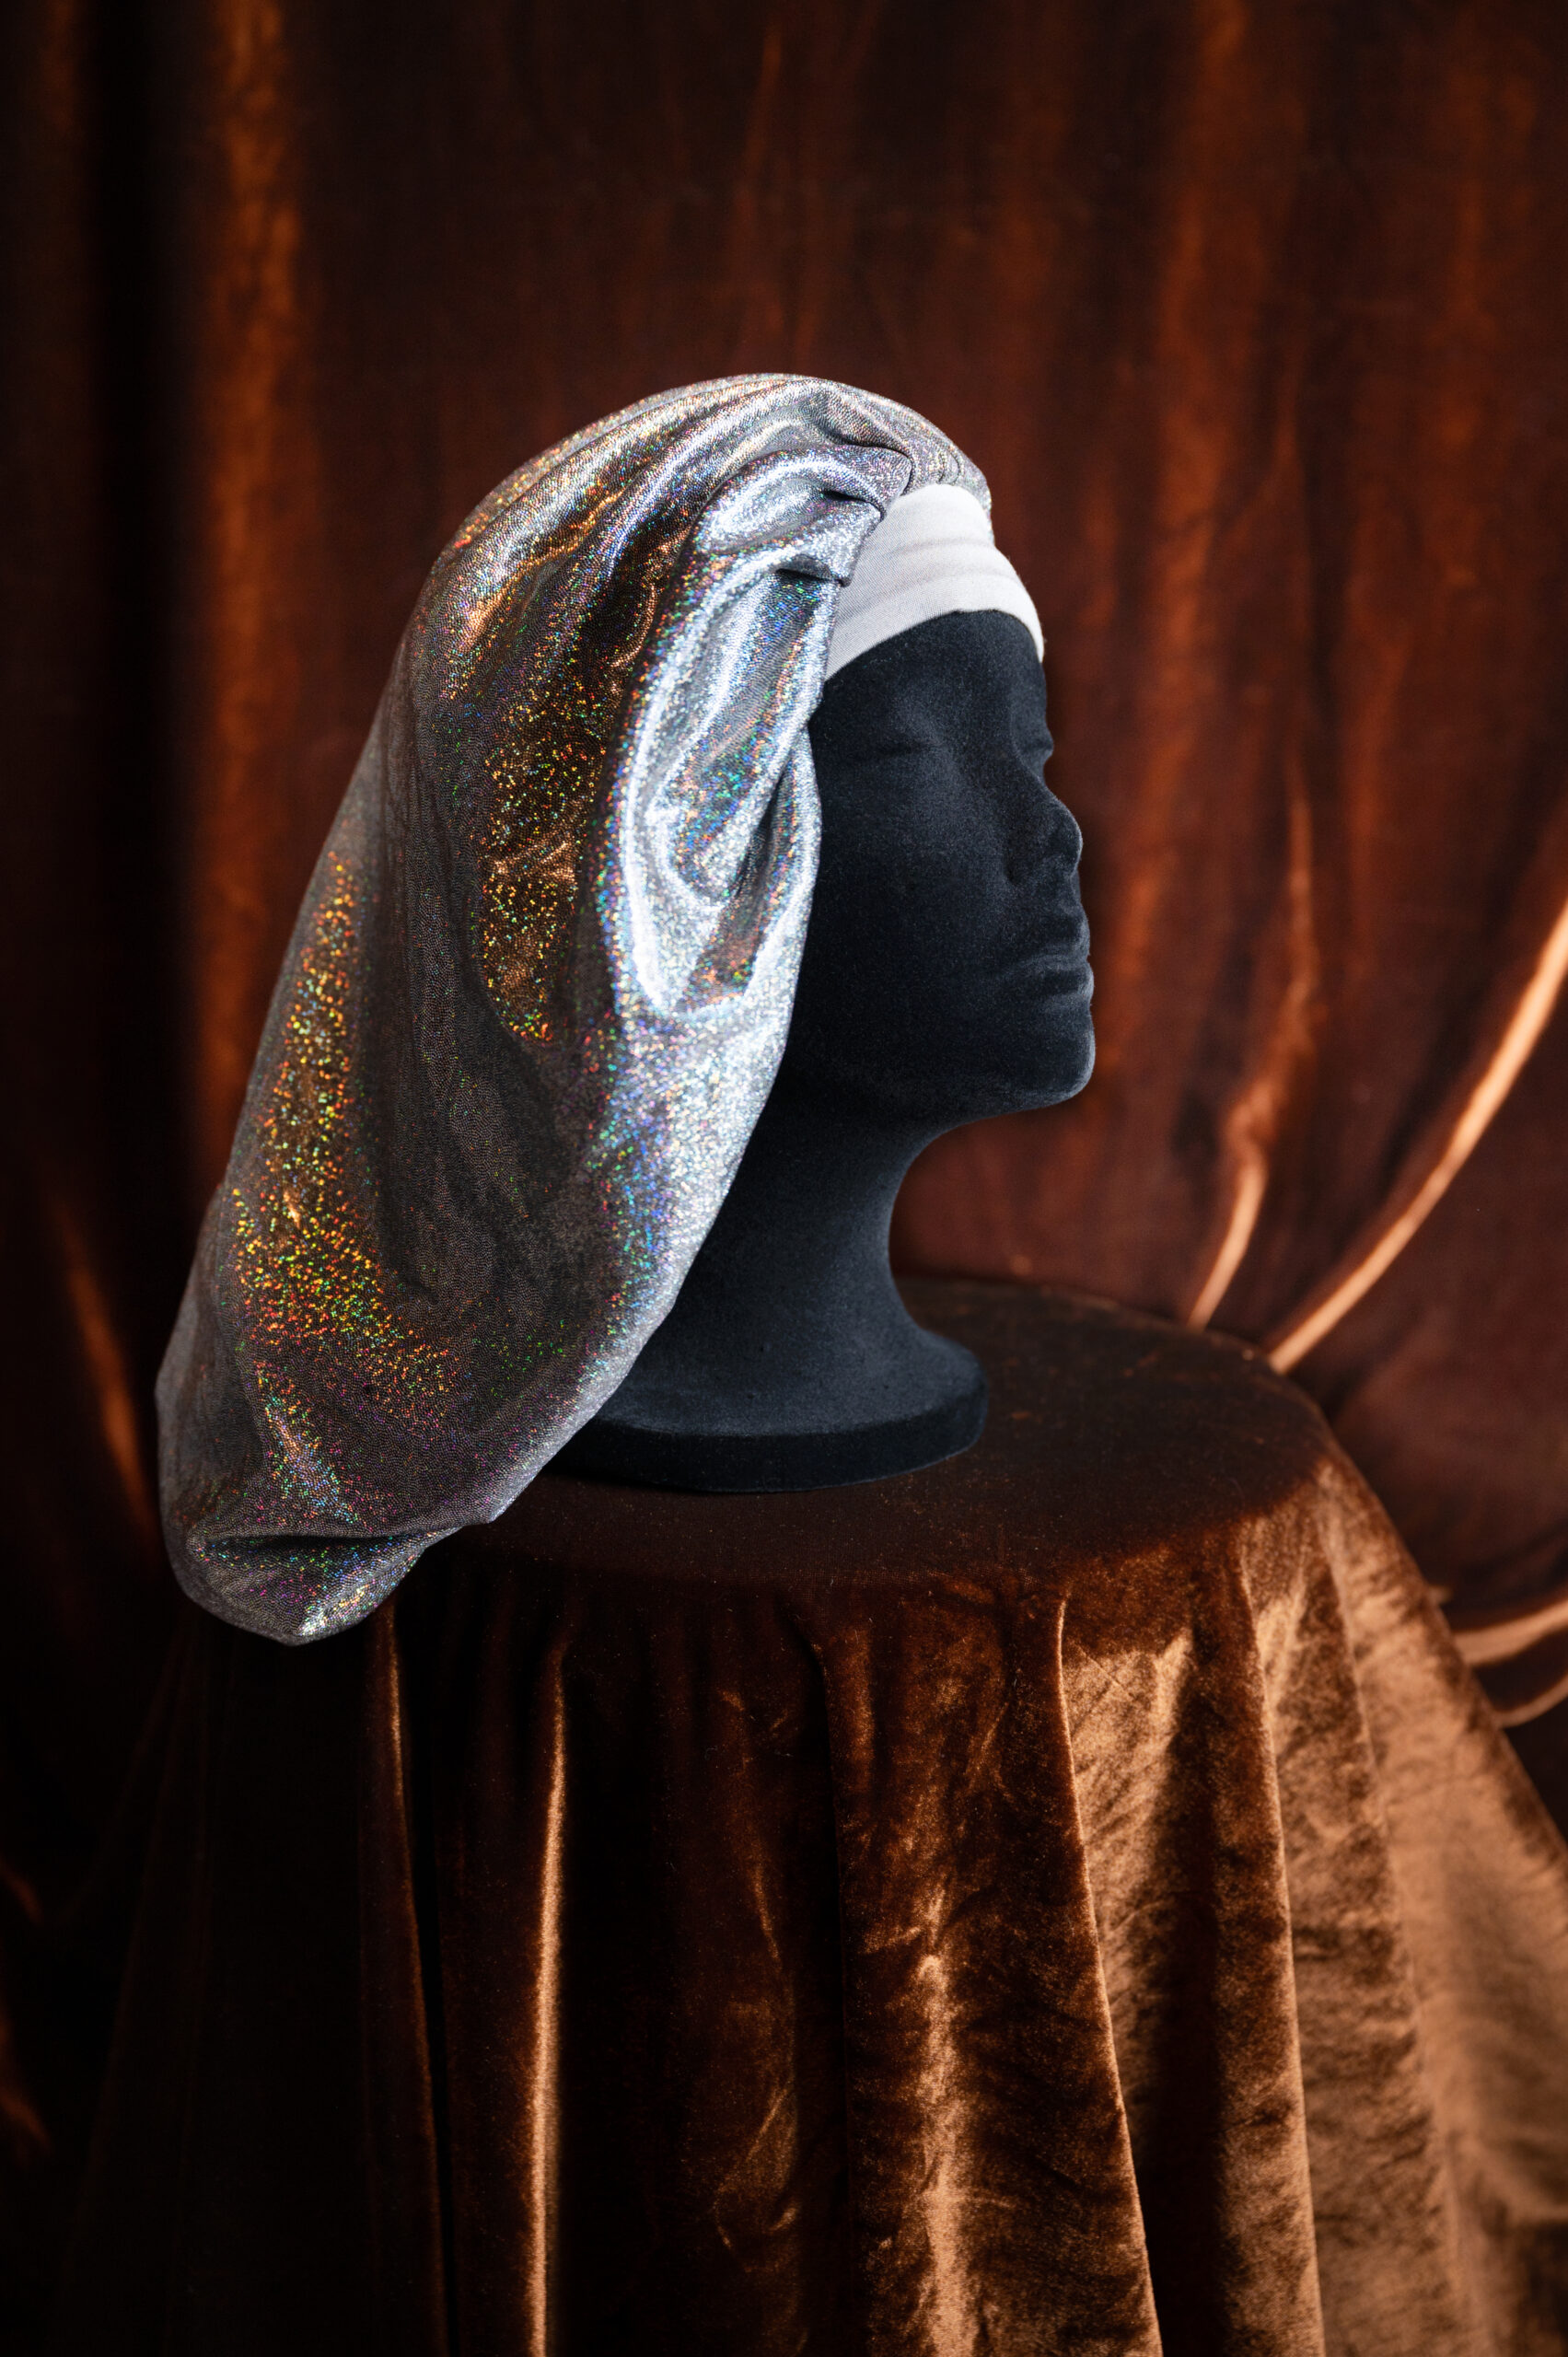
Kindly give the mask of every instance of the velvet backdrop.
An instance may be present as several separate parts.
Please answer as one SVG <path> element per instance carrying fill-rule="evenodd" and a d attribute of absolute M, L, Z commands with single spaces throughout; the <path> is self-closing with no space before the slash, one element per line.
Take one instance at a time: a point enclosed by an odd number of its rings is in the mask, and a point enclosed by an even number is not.
<path fill-rule="evenodd" d="M 1036 1 L 684 0 L 567 8 L 555 0 L 14 0 L 5 15 L 6 663 L 5 1647 L 0 1656 L 0 1848 L 17 1906 L 68 1889 L 110 1804 L 163 1651 L 170 1600 L 152 1511 L 150 1391 L 203 1201 L 217 1178 L 281 947 L 422 575 L 466 509 L 513 465 L 565 432 L 650 390 L 722 371 L 780 366 L 848 377 L 929 412 L 989 472 L 1001 539 L 1032 586 L 1047 629 L 1059 790 L 1082 818 L 1099 988 L 1100 1070 L 1077 1105 L 947 1140 L 912 1178 L 898 1237 L 908 1266 L 1057 1281 L 1267 1341 L 1320 1398 L 1453 1608 L 1531 1767 L 1562 1807 L 1568 1637 L 1568 1185 L 1562 1167 L 1568 1013 L 1553 1015 L 1568 893 L 1568 691 L 1562 651 L 1568 484 L 1568 19 L 1553 0 L 1124 0 L 1041 8 Z"/>

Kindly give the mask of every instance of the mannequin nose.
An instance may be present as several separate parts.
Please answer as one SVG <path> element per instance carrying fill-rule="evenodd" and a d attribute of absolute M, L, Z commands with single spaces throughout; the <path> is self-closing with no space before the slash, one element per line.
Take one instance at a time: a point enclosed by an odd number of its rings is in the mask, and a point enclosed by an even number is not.
<path fill-rule="evenodd" d="M 1008 883 L 1017 885 L 1042 878 L 1044 870 L 1053 871 L 1065 882 L 1075 875 L 1083 846 L 1082 833 L 1067 807 L 1032 772 L 1026 789 L 1021 780 L 1015 795 L 1006 841 L 1005 862 Z"/>

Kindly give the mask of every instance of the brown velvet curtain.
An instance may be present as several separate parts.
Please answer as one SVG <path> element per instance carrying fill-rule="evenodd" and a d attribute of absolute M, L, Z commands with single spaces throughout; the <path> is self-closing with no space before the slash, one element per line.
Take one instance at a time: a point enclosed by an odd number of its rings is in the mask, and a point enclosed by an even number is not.
<path fill-rule="evenodd" d="M 847 377 L 923 409 L 976 456 L 1046 625 L 1059 789 L 1083 820 L 1098 985 L 1099 1072 L 1079 1103 L 947 1140 L 912 1177 L 897 1239 L 907 1266 L 1062 1283 L 1267 1341 L 1321 1399 L 1451 1607 L 1537 1777 L 1564 1804 L 1568 1661 L 1568 1009 L 1553 1013 L 1567 890 L 1568 19 L 1553 0 L 1105 0 L 1096 4 L 552 0 L 12 0 L 1 30 L 6 316 L 5 728 L 5 1645 L 0 1650 L 0 1851 L 17 1906 L 68 1888 L 110 1805 L 165 1644 L 171 1600 L 154 1520 L 150 1391 L 202 1203 L 218 1176 L 279 954 L 422 575 L 466 509 L 513 465 L 565 432 L 655 389 L 725 371 L 780 366 Z"/>

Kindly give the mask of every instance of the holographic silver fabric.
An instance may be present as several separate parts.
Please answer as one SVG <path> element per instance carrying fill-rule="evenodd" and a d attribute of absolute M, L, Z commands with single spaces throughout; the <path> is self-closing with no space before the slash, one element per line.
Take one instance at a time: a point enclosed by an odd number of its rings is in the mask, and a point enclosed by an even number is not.
<path fill-rule="evenodd" d="M 500 1513 L 616 1387 L 673 1299 L 714 1217 L 769 1089 L 784 1046 L 816 868 L 819 817 L 806 726 L 820 694 L 835 600 L 865 537 L 905 489 L 948 482 L 990 503 L 983 480 L 950 441 L 908 409 L 827 381 L 772 376 L 718 380 L 653 399 L 587 430 L 523 468 L 483 502 L 436 563 L 403 639 L 371 736 L 309 888 L 275 993 L 225 1178 L 211 1205 L 159 1384 L 163 1515 L 178 1576 L 190 1596 L 226 1620 L 288 1643 L 317 1640 L 368 1614 L 435 1539 Z"/>

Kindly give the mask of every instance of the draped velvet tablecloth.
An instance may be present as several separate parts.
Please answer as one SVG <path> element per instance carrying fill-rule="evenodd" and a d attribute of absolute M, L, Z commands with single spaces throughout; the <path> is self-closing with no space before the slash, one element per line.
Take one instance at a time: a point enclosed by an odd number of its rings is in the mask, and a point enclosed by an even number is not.
<path fill-rule="evenodd" d="M 971 1454 L 912 1477 L 805 1496 L 703 1498 L 545 1477 L 496 1525 L 446 1544 L 366 1625 L 297 1653 L 190 1615 L 108 1859 L 72 1935 L 103 1954 L 117 1888 L 132 1890 L 115 2020 L 56 2340 L 63 2351 L 213 2357 L 567 2357 L 1063 2351 L 1369 2357 L 1562 2351 L 1568 2330 L 1568 1861 L 1378 1508 L 1305 1398 L 1243 1349 L 1083 1301 L 935 1284 L 911 1289 L 919 1314 L 978 1349 L 993 1383 L 988 1432 Z"/>

